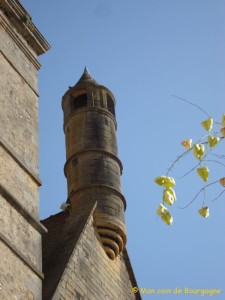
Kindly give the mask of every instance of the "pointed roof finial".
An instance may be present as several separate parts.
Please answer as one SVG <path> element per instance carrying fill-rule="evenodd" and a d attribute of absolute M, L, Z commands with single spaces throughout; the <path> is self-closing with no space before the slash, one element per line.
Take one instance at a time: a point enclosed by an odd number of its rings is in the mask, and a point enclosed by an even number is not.
<path fill-rule="evenodd" d="M 91 83 L 98 84 L 93 78 L 90 73 L 86 66 L 85 65 L 84 71 L 78 82 L 77 81 L 76 86 L 79 82 L 79 84 L 84 82 L 85 84 L 85 82 L 89 83 L 89 82 Z"/>
<path fill-rule="evenodd" d="M 88 80 L 89 80 L 93 79 L 89 71 L 85 65 L 84 71 L 81 78 Z"/>

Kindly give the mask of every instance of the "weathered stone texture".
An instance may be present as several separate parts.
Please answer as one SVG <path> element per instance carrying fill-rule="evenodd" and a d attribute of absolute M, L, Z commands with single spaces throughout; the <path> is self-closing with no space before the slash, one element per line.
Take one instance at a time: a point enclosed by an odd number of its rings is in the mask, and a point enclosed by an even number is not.
<path fill-rule="evenodd" d="M 4 27 L 0 27 L 0 49 L 1 51 L 7 59 L 13 66 L 23 77 L 36 92 L 37 90 L 37 71 L 38 73 L 37 67 L 33 64 L 32 60 L 38 65 L 37 61 L 35 62 L 37 56 L 32 49 L 22 37 L 18 33 L 16 28 L 10 24 L 6 16 L 0 10 L 0 21 L 2 18 L 3 26 Z"/>
<path fill-rule="evenodd" d="M 115 120 L 111 114 L 101 109 L 97 109 L 93 108 L 90 112 L 90 107 L 88 112 L 86 108 L 82 108 L 82 113 L 77 113 L 76 111 L 72 113 L 70 118 L 65 127 L 66 143 L 66 149 L 67 159 L 73 154 L 82 150 L 91 148 L 95 150 L 95 148 L 104 150 L 110 152 L 116 156 L 118 155 L 116 137 L 116 131 Z"/>
<path fill-rule="evenodd" d="M 0 99 L 1 103 L 0 118 L 0 132 L 1 140 L 6 141 L 8 145 L 12 148 L 18 157 L 36 174 L 38 174 L 38 97 L 19 74 L 15 71 L 0 52 L 0 69 L 1 75 L 0 86 L 1 94 Z"/>
<path fill-rule="evenodd" d="M 87 152 L 72 160 L 68 161 L 66 169 L 66 175 L 68 183 L 68 193 L 70 194 L 73 189 L 75 191 L 81 187 L 92 184 L 98 184 L 111 186 L 111 187 L 116 189 L 121 192 L 120 171 L 120 167 L 117 162 L 113 158 L 108 155 L 104 155 L 104 153 L 95 151 Z"/>
<path fill-rule="evenodd" d="M 13 300 L 40 300 L 42 283 L 41 240 L 40 232 L 44 231 L 39 222 L 39 195 L 38 188 L 40 184 L 38 177 L 38 108 L 37 75 L 40 65 L 36 57 L 50 48 L 49 46 L 31 21 L 27 25 L 25 19 L 28 14 L 18 0 L 0 0 L 0 72 L 1 76 L 0 83 L 0 193 L 0 251 L 1 255 L 0 264 L 0 299 Z"/>
<path fill-rule="evenodd" d="M 1 243 L 0 244 L 0 251 L 1 255 L 0 264 L 0 300 L 41 300 L 41 281 L 23 262 L 19 260 L 17 256 L 14 255 L 8 247 Z"/>
<path fill-rule="evenodd" d="M 9 240 L 10 240 L 15 249 L 19 249 L 19 250 L 38 270 L 42 270 L 41 253 L 41 234 L 28 223 L 28 221 L 9 204 L 4 198 L 0 196 L 0 205 L 1 209 L 0 220 L 1 233 Z"/>
<path fill-rule="evenodd" d="M 136 299 L 136 296 L 131 292 L 132 287 L 128 272 L 122 254 L 114 260 L 111 260 L 104 251 L 97 236 L 96 230 L 93 225 L 93 217 L 91 217 L 88 222 L 83 232 L 79 241 L 76 246 L 52 299 L 55 300 L 112 300 L 129 300 Z"/>
<path fill-rule="evenodd" d="M 1 183 L 26 209 L 29 212 L 38 220 L 39 216 L 39 195 L 38 186 L 34 179 L 29 176 L 25 170 L 19 167 L 15 161 L 4 149 L 0 147 L 0 173 Z"/>

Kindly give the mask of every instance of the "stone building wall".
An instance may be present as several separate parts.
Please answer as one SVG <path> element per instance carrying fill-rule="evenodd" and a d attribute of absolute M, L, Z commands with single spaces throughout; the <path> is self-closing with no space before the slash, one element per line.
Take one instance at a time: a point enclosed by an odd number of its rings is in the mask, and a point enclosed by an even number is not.
<path fill-rule="evenodd" d="M 37 77 L 40 66 L 36 57 L 48 50 L 49 46 L 31 21 L 25 21 L 28 14 L 18 0 L 0 0 L 0 91 L 0 193 L 0 251 L 1 255 L 0 264 L 0 299 L 33 299 L 40 300 L 43 275 L 41 263 L 41 234 L 47 231 L 39 222 L 39 187 L 42 183 L 38 177 L 38 102 Z"/>
<path fill-rule="evenodd" d="M 140 299 L 140 294 L 132 294 L 132 283 L 125 261 L 124 254 L 122 254 L 114 260 L 110 259 L 105 252 L 98 238 L 98 234 L 93 224 L 93 215 L 91 215 L 74 250 L 58 286 L 52 299 L 55 300 L 110 300 L 121 299 L 125 300 Z"/>
<path fill-rule="evenodd" d="M 1 264 L 0 270 L 1 274 L 0 276 L 1 280 L 0 291 L 0 299 L 5 300 L 41 300 L 41 281 L 39 277 L 16 255 L 3 243 L 0 242 Z"/>
<path fill-rule="evenodd" d="M 0 67 L 1 73 L 0 88 L 1 92 L 0 127 L 0 136 L 1 146 L 0 151 L 1 167 L 0 172 L 1 178 L 1 183 L 10 190 L 13 195 L 20 200 L 27 209 L 36 217 L 38 217 L 39 207 L 38 185 L 40 185 L 39 181 L 31 177 L 31 173 L 38 179 L 38 97 L 31 89 L 21 77 L 15 69 L 11 67 L 10 63 L 0 52 Z M 14 157 L 21 161 L 23 167 L 19 166 Z M 12 157 L 12 151 L 14 156 Z"/>

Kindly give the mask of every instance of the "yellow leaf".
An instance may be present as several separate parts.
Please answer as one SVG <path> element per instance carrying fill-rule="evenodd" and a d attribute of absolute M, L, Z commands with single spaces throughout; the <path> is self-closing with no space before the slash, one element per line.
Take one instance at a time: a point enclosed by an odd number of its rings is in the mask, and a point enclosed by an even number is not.
<path fill-rule="evenodd" d="M 209 217 L 209 208 L 207 207 L 203 207 L 202 209 L 198 210 L 199 214 L 204 217 L 206 218 Z"/>
<path fill-rule="evenodd" d="M 200 160 L 204 154 L 205 150 L 205 148 L 203 144 L 195 144 L 193 148 L 193 152 L 196 158 Z"/>
<path fill-rule="evenodd" d="M 198 174 L 205 182 L 208 181 L 209 169 L 205 166 L 206 167 L 197 168 L 197 172 Z"/>
<path fill-rule="evenodd" d="M 167 212 L 162 215 L 161 218 L 167 225 L 172 225 L 173 221 L 173 218 L 170 214 L 168 210 Z"/>
<path fill-rule="evenodd" d="M 174 178 L 166 176 L 165 175 L 164 183 L 164 187 L 174 187 L 176 183 L 175 182 Z"/>
<path fill-rule="evenodd" d="M 212 129 L 213 123 L 213 119 L 211 118 L 209 118 L 201 123 L 205 130 L 210 131 Z"/>
<path fill-rule="evenodd" d="M 222 114 L 222 126 L 224 126 L 225 128 L 225 114 Z"/>
<path fill-rule="evenodd" d="M 157 215 L 161 216 L 162 215 L 168 211 L 166 207 L 162 204 L 161 203 L 158 207 L 157 212 L 156 210 Z"/>
<path fill-rule="evenodd" d="M 174 202 L 175 200 L 176 202 L 176 196 L 175 192 L 172 188 L 168 187 L 170 188 L 166 188 L 163 192 L 163 198 L 164 202 L 168 205 L 172 205 Z"/>
<path fill-rule="evenodd" d="M 225 137 L 225 127 L 220 130 L 221 134 Z"/>
<path fill-rule="evenodd" d="M 157 212 L 157 215 L 161 216 L 161 218 L 166 224 L 171 225 L 172 225 L 173 219 L 168 210 L 163 204 L 160 204 L 158 208 L 156 214 Z"/>
<path fill-rule="evenodd" d="M 161 186 L 165 183 L 164 182 L 165 176 L 160 176 L 158 177 L 157 177 L 154 179 L 155 183 L 156 183 Z"/>
<path fill-rule="evenodd" d="M 161 186 L 167 187 L 171 187 L 175 186 L 175 181 L 172 177 L 164 176 L 165 175 L 157 177 L 154 179 L 155 183 L 156 183 Z"/>
<path fill-rule="evenodd" d="M 220 184 L 224 187 L 225 187 L 225 178 L 221 178 L 220 180 Z"/>
<path fill-rule="evenodd" d="M 182 145 L 188 150 L 191 148 L 192 143 L 192 139 L 189 139 L 182 141 L 181 144 Z"/>
<path fill-rule="evenodd" d="M 208 137 L 208 141 L 211 148 L 212 148 L 219 143 L 220 139 L 219 137 L 214 137 L 210 135 Z"/>

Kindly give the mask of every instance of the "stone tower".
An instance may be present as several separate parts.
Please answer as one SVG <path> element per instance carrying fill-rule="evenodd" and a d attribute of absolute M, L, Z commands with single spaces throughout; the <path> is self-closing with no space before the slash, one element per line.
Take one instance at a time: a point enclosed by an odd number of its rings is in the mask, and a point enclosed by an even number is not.
<path fill-rule="evenodd" d="M 121 192 L 120 176 L 122 172 L 122 165 L 118 157 L 116 136 L 115 99 L 111 92 L 105 87 L 97 83 L 91 76 L 86 67 L 80 79 L 74 87 L 69 89 L 63 97 L 62 104 L 64 115 L 64 128 L 66 140 L 66 154 L 65 175 L 67 179 L 68 187 L 68 202 L 71 206 L 71 210 L 74 211 L 81 206 L 86 206 L 88 201 L 97 201 L 97 206 L 94 215 L 94 220 L 104 248 L 108 256 L 113 260 L 124 249 L 126 242 L 126 230 L 124 222 L 124 211 L 126 207 L 126 202 Z"/>
<path fill-rule="evenodd" d="M 97 83 L 91 76 L 86 67 L 79 81 L 64 94 L 62 101 L 62 106 L 64 114 L 64 129 L 66 141 L 66 162 L 64 170 L 68 185 L 68 198 L 63 211 L 42 221 L 49 233 L 44 236 L 43 245 L 43 268 L 45 276 L 43 290 L 43 300 L 63 300 L 124 300 L 141 299 L 139 292 L 132 294 L 132 288 L 137 286 L 135 278 L 126 248 L 126 231 L 124 219 L 124 212 L 126 203 L 121 191 L 120 176 L 122 172 L 122 165 L 118 157 L 116 135 L 115 100 L 113 94 L 105 87 Z"/>
<path fill-rule="evenodd" d="M 121 192 L 120 176 L 122 172 L 122 164 L 118 158 L 116 136 L 115 99 L 110 91 L 96 82 L 86 69 L 77 84 L 66 92 L 62 102 L 64 114 L 64 127 L 66 139 L 66 156 L 65 173 L 68 184 L 68 200 L 63 211 L 39 222 L 39 188 L 40 184 L 38 162 L 38 100 L 37 77 L 40 64 L 36 58 L 49 50 L 50 46 L 32 22 L 28 13 L 18 0 L 0 0 L 0 110 L 0 279 L 0 300 L 17 300 L 128 300 L 141 299 L 139 292 L 133 294 L 131 289 L 137 285 L 126 248 L 126 230 L 124 220 L 125 200 Z M 42 252 L 43 254 L 43 272 L 42 269 Z"/>
<path fill-rule="evenodd" d="M 38 102 L 37 77 L 40 66 L 37 57 L 47 51 L 50 47 L 33 23 L 28 13 L 18 0 L 0 0 L 0 117 L 0 243 L 0 299 L 6 300 L 13 299 L 41 299 L 42 283 L 43 278 L 42 267 L 42 261 L 41 234 L 47 231 L 39 221 L 39 189 L 40 183 L 38 165 Z"/>

